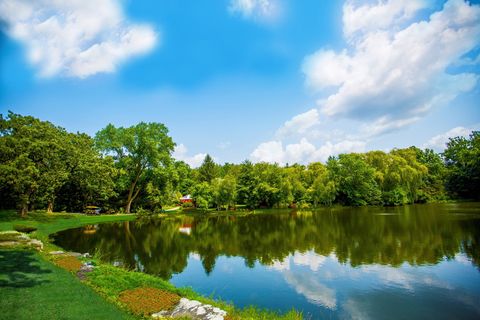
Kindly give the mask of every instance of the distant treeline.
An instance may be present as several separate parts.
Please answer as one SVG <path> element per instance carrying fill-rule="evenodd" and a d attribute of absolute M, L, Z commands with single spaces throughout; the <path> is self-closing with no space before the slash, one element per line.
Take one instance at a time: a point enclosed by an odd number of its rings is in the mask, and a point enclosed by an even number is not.
<path fill-rule="evenodd" d="M 54 211 L 83 212 L 86 206 L 98 206 L 108 212 L 160 212 L 164 207 L 178 204 L 181 196 L 190 194 L 194 201 L 183 205 L 201 208 L 227 209 L 242 205 L 250 209 L 258 208 L 287 207 L 307 208 L 337 204 L 354 206 L 371 205 L 397 205 L 459 198 L 480 199 L 480 131 L 473 131 L 469 138 L 459 137 L 450 139 L 443 154 L 437 154 L 433 150 L 414 147 L 393 150 L 388 153 L 381 151 L 344 154 L 329 158 L 326 164 L 317 162 L 306 165 L 295 164 L 283 166 L 266 163 L 216 164 L 208 154 L 199 168 L 193 169 L 184 162 L 173 159 L 171 155 L 175 145 L 165 126 L 159 123 L 141 123 L 127 128 L 117 127 L 110 124 L 96 134 L 94 138 L 82 133 L 71 133 L 49 122 L 9 112 L 6 116 L 0 114 L 0 206 L 5 209 L 17 208 L 22 216 L 32 209 L 43 209 Z"/>

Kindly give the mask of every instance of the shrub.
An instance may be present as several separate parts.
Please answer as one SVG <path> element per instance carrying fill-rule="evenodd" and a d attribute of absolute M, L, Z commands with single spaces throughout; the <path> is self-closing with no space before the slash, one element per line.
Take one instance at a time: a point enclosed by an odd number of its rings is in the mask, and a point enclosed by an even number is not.
<path fill-rule="evenodd" d="M 311 206 L 308 202 L 301 200 L 303 201 L 300 201 L 297 205 L 298 209 L 310 209 L 311 207 Z"/>
<path fill-rule="evenodd" d="M 186 202 L 182 203 L 182 208 L 186 209 L 190 209 L 194 207 L 194 206 L 192 202 Z"/>
<path fill-rule="evenodd" d="M 32 226 L 20 225 L 16 225 L 12 227 L 15 228 L 13 229 L 19 232 L 26 233 L 30 233 L 37 230 L 37 228 Z"/>
<path fill-rule="evenodd" d="M 394 190 L 390 191 L 384 192 L 382 196 L 384 205 L 391 206 L 395 206 L 402 205 L 408 203 L 408 199 L 406 194 L 404 190 L 400 188 L 395 188 Z"/>

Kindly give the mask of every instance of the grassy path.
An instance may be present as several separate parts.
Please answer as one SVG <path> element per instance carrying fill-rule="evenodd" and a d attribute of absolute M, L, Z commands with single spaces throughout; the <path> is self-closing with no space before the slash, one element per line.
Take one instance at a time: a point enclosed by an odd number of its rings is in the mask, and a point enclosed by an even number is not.
<path fill-rule="evenodd" d="M 133 319 L 132 317 L 101 297 L 90 288 L 83 284 L 70 273 L 46 261 L 35 251 L 0 249 L 0 319 Z"/>

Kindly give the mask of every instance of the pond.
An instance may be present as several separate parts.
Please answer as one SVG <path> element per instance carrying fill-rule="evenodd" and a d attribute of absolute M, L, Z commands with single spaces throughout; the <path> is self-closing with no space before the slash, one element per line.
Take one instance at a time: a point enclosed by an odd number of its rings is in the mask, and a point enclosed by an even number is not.
<path fill-rule="evenodd" d="M 64 231 L 54 235 L 54 243 L 68 250 L 99 254 L 105 261 L 135 269 L 167 279 L 177 286 L 190 286 L 199 293 L 229 301 L 240 307 L 254 305 L 272 310 L 287 311 L 293 308 L 303 311 L 305 319 L 408 319 L 412 318 L 451 319 L 480 319 L 480 203 L 454 203 L 417 205 L 391 208 L 376 207 L 323 209 L 314 211 L 294 211 L 266 210 L 255 214 L 175 216 L 164 218 L 141 219 L 133 222 L 102 224 Z"/>

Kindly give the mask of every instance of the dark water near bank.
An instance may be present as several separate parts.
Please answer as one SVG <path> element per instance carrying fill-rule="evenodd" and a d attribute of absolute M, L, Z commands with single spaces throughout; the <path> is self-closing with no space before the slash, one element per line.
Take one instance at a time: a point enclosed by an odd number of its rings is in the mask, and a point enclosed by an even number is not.
<path fill-rule="evenodd" d="M 191 286 L 198 292 L 234 302 L 238 306 L 255 305 L 275 310 L 287 311 L 293 307 L 304 312 L 305 318 L 312 319 L 480 319 L 480 203 L 418 205 L 395 208 L 353 208 L 325 209 L 314 212 L 265 211 L 261 214 L 241 216 L 215 216 L 173 217 L 158 219 L 144 219 L 133 222 L 103 224 L 60 232 L 54 236 L 55 243 L 65 249 L 80 252 L 100 253 L 105 260 L 133 268 L 168 279 L 177 286 Z"/>

